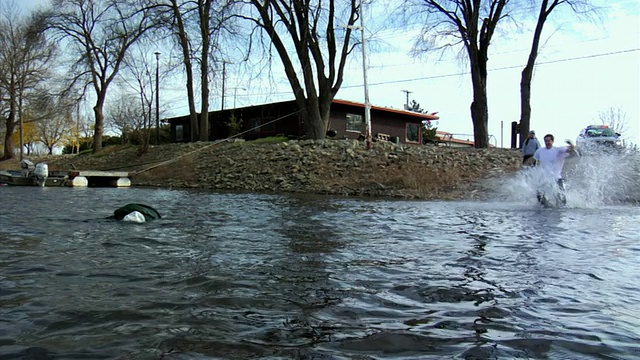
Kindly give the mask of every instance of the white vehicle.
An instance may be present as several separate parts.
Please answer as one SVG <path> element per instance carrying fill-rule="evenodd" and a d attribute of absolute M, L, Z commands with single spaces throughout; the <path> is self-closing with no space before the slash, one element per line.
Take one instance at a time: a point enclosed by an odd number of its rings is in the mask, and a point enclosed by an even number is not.
<path fill-rule="evenodd" d="M 609 149 L 622 149 L 623 143 L 619 133 L 617 133 L 606 125 L 590 125 L 581 131 L 576 141 L 576 145 L 580 150 L 595 151 Z"/>

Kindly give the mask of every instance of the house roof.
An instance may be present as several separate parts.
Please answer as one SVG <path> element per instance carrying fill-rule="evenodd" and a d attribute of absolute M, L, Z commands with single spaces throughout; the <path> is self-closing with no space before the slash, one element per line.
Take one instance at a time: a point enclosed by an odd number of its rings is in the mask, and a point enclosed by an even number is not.
<path fill-rule="evenodd" d="M 426 120 L 437 120 L 440 118 L 434 113 L 427 114 L 421 113 L 399 109 L 390 108 L 372 105 L 371 110 L 382 112 L 393 113 L 418 118 L 423 121 Z M 337 99 L 333 99 L 332 104 L 338 104 L 357 107 L 364 108 L 364 104 L 356 102 L 345 100 Z M 289 102 L 293 103 L 296 100 L 288 100 L 286 101 L 281 101 L 277 102 L 254 105 L 246 106 L 241 108 L 247 108 L 258 107 L 267 105 L 288 103 Z M 163 120 L 166 121 L 171 122 L 177 119 L 188 118 L 188 115 L 184 115 L 165 119 Z M 221 111 L 219 110 L 214 110 L 212 112 Z M 230 109 L 224 109 L 227 110 L 232 110 Z"/>
<path fill-rule="evenodd" d="M 377 106 L 372 105 L 370 109 L 383 112 L 395 113 L 419 118 L 423 120 L 437 120 L 440 118 L 434 113 L 427 114 L 421 113 L 400 109 L 389 108 L 385 107 Z M 345 100 L 338 99 L 334 99 L 331 104 L 340 104 L 353 106 L 360 107 L 364 108 L 364 104 Z"/>

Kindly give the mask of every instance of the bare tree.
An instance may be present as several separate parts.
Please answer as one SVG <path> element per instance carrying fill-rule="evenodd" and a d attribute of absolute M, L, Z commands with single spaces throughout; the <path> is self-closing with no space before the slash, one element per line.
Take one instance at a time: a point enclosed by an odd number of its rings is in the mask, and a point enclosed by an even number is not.
<path fill-rule="evenodd" d="M 520 144 L 527 138 L 530 128 L 531 106 L 530 102 L 531 96 L 531 84 L 536 61 L 538 55 L 542 33 L 546 21 L 555 9 L 562 6 L 568 6 L 572 9 L 574 13 L 584 13 L 586 9 L 592 8 L 588 2 L 580 0 L 540 0 L 538 15 L 534 32 L 530 51 L 526 65 L 522 71 L 521 76 L 520 90 L 521 102 L 521 113 L 519 126 Z"/>
<path fill-rule="evenodd" d="M 135 131 L 140 134 L 141 152 L 145 152 L 148 148 L 152 122 L 153 107 L 155 91 L 153 84 L 154 78 L 151 64 L 152 60 L 149 57 L 150 52 L 143 43 L 139 43 L 133 51 L 125 57 L 124 63 L 123 74 L 121 78 L 121 82 L 125 89 L 128 88 L 137 94 L 139 107 L 134 110 L 131 95 L 127 94 L 122 94 L 111 109 L 117 113 L 111 115 L 111 124 L 122 133 L 123 137 L 127 136 L 129 131 Z M 123 118 L 126 114 L 127 117 L 135 116 L 135 120 L 127 120 Z"/>
<path fill-rule="evenodd" d="M 329 119 L 330 106 L 343 81 L 344 69 L 348 55 L 353 49 L 352 32 L 362 12 L 356 0 L 340 1 L 332 0 L 324 1 L 276 0 L 248 0 L 257 12 L 257 16 L 241 16 L 255 24 L 269 40 L 266 44 L 274 47 L 282 63 L 294 96 L 299 113 L 304 125 L 306 136 L 312 139 L 321 139 L 325 137 Z M 267 54 L 271 53 L 270 49 L 264 49 Z"/>
<path fill-rule="evenodd" d="M 23 115 L 23 122 L 26 131 L 28 125 L 33 126 L 33 134 L 32 139 L 34 143 L 39 143 L 45 146 L 48 150 L 49 154 L 52 154 L 54 147 L 64 145 L 63 142 L 67 140 L 70 136 L 75 124 L 72 118 L 72 114 L 74 107 L 74 103 L 73 99 L 60 95 L 53 85 L 49 85 L 45 86 L 40 86 L 30 95 L 29 108 Z"/>
<path fill-rule="evenodd" d="M 194 141 L 199 138 L 198 123 L 197 115 L 195 106 L 194 83 L 194 79 L 191 58 L 191 54 L 189 34 L 185 24 L 182 6 L 178 2 L 178 0 L 170 0 L 170 18 L 172 18 L 171 27 L 170 29 L 177 39 L 182 51 L 182 55 L 187 81 L 186 85 L 187 89 L 187 94 L 190 118 L 190 140 Z"/>
<path fill-rule="evenodd" d="M 52 117 L 46 121 L 36 122 L 36 126 L 39 142 L 46 146 L 49 154 L 53 154 L 54 147 L 63 145 L 63 141 L 68 138 L 75 124 L 74 123 L 70 112 L 59 113 Z"/>
<path fill-rule="evenodd" d="M 0 7 L 0 65 L 0 94 L 4 95 L 1 102 L 7 104 L 3 108 L 3 115 L 5 122 L 5 135 L 3 159 L 8 159 L 13 157 L 14 142 L 12 136 L 21 119 L 21 115 L 28 93 L 40 83 L 44 81 L 48 72 L 48 65 L 54 53 L 55 45 L 47 40 L 44 35 L 40 20 L 41 16 L 40 12 L 35 12 L 23 18 L 13 2 L 1 2 Z"/>
<path fill-rule="evenodd" d="M 506 17 L 505 8 L 510 0 L 421 0 L 417 2 L 426 9 L 426 19 L 425 34 L 442 40 L 446 43 L 440 45 L 428 44 L 428 50 L 441 50 L 462 44 L 469 61 L 473 92 L 473 99 L 470 108 L 474 131 L 475 148 L 485 148 L 489 146 L 488 122 L 487 75 L 488 51 L 493 36 L 499 21 Z M 425 41 L 425 36 L 420 36 L 417 42 L 416 51 Z"/>
<path fill-rule="evenodd" d="M 99 152 L 102 147 L 102 138 L 104 130 L 104 115 L 103 110 L 109 86 L 119 72 L 126 53 L 130 46 L 141 38 L 144 33 L 155 26 L 149 15 L 150 9 L 138 0 L 53 0 L 53 10 L 48 20 L 49 27 L 58 34 L 59 38 L 68 41 L 75 48 L 74 73 L 73 84 L 90 85 L 95 90 L 96 102 L 93 108 L 95 119 L 95 126 L 93 138 L 93 152 Z"/>
<path fill-rule="evenodd" d="M 623 135 L 627 131 L 628 120 L 626 112 L 620 107 L 609 107 L 608 109 L 598 112 L 598 118 L 603 125 L 607 125 L 617 133 Z"/>
<path fill-rule="evenodd" d="M 131 142 L 133 136 L 139 136 L 138 140 L 144 149 L 147 146 L 149 138 L 148 113 L 147 108 L 137 103 L 136 97 L 141 95 L 122 94 L 114 103 L 109 106 L 109 115 L 106 120 L 113 130 L 119 133 L 125 143 Z"/>
<path fill-rule="evenodd" d="M 20 44 L 19 36 L 20 30 L 18 24 L 12 13 L 17 10 L 14 2 L 7 7 L 3 6 L 8 3 L 1 4 L 0 13 L 2 17 L 0 24 L 0 62 L 1 66 L 0 79 L 0 86 L 2 87 L 3 115 L 5 122 L 5 135 L 3 156 L 0 160 L 11 159 L 14 155 L 13 134 L 17 124 L 17 112 L 19 91 L 18 86 L 18 80 Z"/>
<path fill-rule="evenodd" d="M 231 10 L 235 2 L 231 0 L 218 1 L 214 0 L 155 0 L 157 8 L 161 10 L 158 16 L 170 24 L 167 28 L 176 41 L 181 51 L 183 63 L 187 80 L 187 91 L 190 119 L 190 137 L 192 141 L 198 140 L 206 142 L 209 138 L 209 101 L 211 76 L 215 73 L 211 71 L 210 60 L 224 48 L 220 43 L 223 33 L 229 29 L 233 20 Z M 194 62 L 199 64 L 200 104 L 200 114 L 199 119 L 196 111 L 195 90 Z"/>

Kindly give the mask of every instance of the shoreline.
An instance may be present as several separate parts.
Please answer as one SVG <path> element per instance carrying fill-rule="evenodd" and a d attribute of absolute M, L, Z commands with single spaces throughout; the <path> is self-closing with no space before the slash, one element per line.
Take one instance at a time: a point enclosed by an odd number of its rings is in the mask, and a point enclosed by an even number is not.
<path fill-rule="evenodd" d="M 442 200 L 483 198 L 485 180 L 510 175 L 519 169 L 521 160 L 519 150 L 513 149 L 491 148 L 487 149 L 457 148 L 429 145 L 400 145 L 389 142 L 375 142 L 372 150 L 366 150 L 363 142 L 355 140 L 333 140 L 307 140 L 270 143 L 250 142 L 202 142 L 167 144 L 149 147 L 146 153 L 140 154 L 137 146 L 111 146 L 96 154 L 64 155 L 52 155 L 37 157 L 26 157 L 32 161 L 48 163 L 51 171 L 81 170 L 126 171 L 131 173 L 132 186 L 167 188 L 183 188 L 264 193 L 306 193 L 310 194 L 388 198 Z M 19 168 L 19 160 L 0 162 L 0 168 Z"/>

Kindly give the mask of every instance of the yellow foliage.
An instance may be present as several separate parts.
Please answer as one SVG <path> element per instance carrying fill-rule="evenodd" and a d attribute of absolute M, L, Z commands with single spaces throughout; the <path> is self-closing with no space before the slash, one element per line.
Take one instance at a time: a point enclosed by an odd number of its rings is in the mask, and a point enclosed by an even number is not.
<path fill-rule="evenodd" d="M 23 121 L 23 144 L 33 143 L 38 141 L 38 137 L 36 127 L 34 122 L 30 121 Z M 20 124 L 17 122 L 14 133 L 12 135 L 13 144 L 18 147 L 20 143 Z"/>

